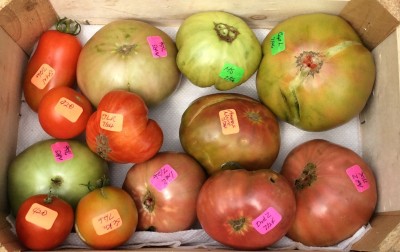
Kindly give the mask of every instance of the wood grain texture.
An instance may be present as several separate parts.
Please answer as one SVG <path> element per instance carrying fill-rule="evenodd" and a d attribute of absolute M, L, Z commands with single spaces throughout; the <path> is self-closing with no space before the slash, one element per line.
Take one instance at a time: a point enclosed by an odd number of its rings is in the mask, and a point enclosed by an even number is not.
<path fill-rule="evenodd" d="M 13 40 L 17 42 L 24 51 L 29 55 L 32 51 L 33 44 L 37 41 L 42 32 L 48 29 L 56 22 L 57 16 L 50 2 L 46 0 L 13 0 L 4 6 L 0 11 L 0 25 L 9 35 Z"/>
<path fill-rule="evenodd" d="M 249 0 L 245 1 L 241 0 L 223 0 L 219 1 L 211 0 L 196 1 L 192 0 L 177 0 L 173 1 L 169 0 L 162 1 L 156 0 L 149 0 L 145 1 L 137 0 L 106 0 L 99 4 L 98 1 L 84 0 L 72 0 L 68 1 L 50 0 L 59 16 L 67 16 L 75 19 L 83 23 L 92 24 L 104 24 L 117 19 L 137 19 L 148 22 L 154 25 L 163 26 L 177 26 L 188 16 L 197 12 L 215 10 L 231 12 L 243 18 L 252 28 L 271 28 L 280 21 L 290 16 L 300 13 L 310 13 L 318 11 L 327 13 L 338 14 L 348 1 L 344 0 L 290 0 L 286 1 L 272 0 Z"/>
<path fill-rule="evenodd" d="M 19 112 L 21 97 L 21 87 L 23 70 L 27 60 L 27 57 L 18 45 L 1 29 L 0 30 L 0 81 L 0 141 L 0 184 L 3 188 L 0 192 L 0 211 L 5 211 L 7 208 L 7 197 L 5 188 L 7 175 L 7 167 L 11 160 L 15 155 L 17 140 Z"/>

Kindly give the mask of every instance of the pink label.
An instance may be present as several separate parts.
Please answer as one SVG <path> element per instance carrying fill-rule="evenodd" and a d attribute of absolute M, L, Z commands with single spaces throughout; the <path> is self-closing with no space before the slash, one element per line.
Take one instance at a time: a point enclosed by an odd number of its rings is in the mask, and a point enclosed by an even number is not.
<path fill-rule="evenodd" d="M 53 144 L 52 143 L 51 147 L 53 154 L 54 157 L 57 162 L 62 162 L 73 158 L 73 153 L 71 148 L 68 142 L 57 142 Z"/>
<path fill-rule="evenodd" d="M 259 233 L 264 234 L 268 233 L 270 231 L 281 221 L 282 217 L 273 207 L 270 207 L 265 211 L 258 217 L 251 222 L 253 226 Z"/>
<path fill-rule="evenodd" d="M 148 36 L 147 39 L 149 45 L 152 52 L 153 57 L 156 58 L 166 57 L 167 55 L 167 50 L 165 45 L 161 37 L 159 36 Z"/>
<path fill-rule="evenodd" d="M 178 175 L 177 172 L 169 165 L 167 164 L 163 166 L 155 173 L 154 173 L 150 180 L 151 184 L 159 191 L 161 191 L 167 187 L 170 183 L 176 179 Z"/>
<path fill-rule="evenodd" d="M 362 192 L 368 189 L 369 187 L 369 183 L 364 173 L 359 165 L 355 165 L 351 167 L 347 169 L 346 168 L 346 172 L 349 177 L 355 186 L 358 191 L 358 192 Z"/>

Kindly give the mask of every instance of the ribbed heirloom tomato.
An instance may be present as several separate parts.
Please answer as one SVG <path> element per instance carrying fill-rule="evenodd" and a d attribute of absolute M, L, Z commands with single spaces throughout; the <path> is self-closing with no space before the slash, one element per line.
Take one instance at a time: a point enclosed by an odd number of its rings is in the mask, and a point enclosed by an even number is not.
<path fill-rule="evenodd" d="M 288 179 L 295 192 L 297 205 L 296 217 L 293 225 L 288 232 L 288 236 L 294 240 L 310 246 L 329 246 L 334 245 L 351 236 L 360 228 L 367 224 L 373 213 L 377 202 L 377 194 L 376 181 L 372 170 L 362 158 L 352 150 L 328 141 L 320 139 L 314 139 L 298 145 L 289 153 L 284 162 L 281 172 L 284 177 Z"/>
<path fill-rule="evenodd" d="M 248 26 L 246 22 L 239 17 L 227 12 L 219 11 L 206 11 L 194 14 L 185 19 L 179 28 L 176 37 L 176 44 L 178 49 L 177 60 L 177 64 L 182 73 L 194 84 L 201 87 L 206 87 L 213 86 L 219 90 L 228 90 L 232 89 L 248 80 L 257 70 L 261 60 L 262 54 L 260 44 L 252 29 Z"/>
<path fill-rule="evenodd" d="M 347 122 L 359 113 L 365 105 L 371 93 L 375 79 L 375 66 L 372 54 L 363 44 L 357 34 L 347 22 L 338 16 L 318 13 L 291 17 L 274 27 L 263 42 L 263 57 L 257 75 L 256 84 L 260 100 L 270 108 L 278 118 L 304 130 L 313 131 L 321 131 L 331 129 Z"/>
<path fill-rule="evenodd" d="M 157 153 L 163 142 L 163 133 L 157 122 L 148 117 L 148 109 L 143 99 L 135 93 L 123 90 L 114 90 L 107 93 L 101 100 L 97 108 L 97 111 L 92 114 L 88 121 L 86 131 L 86 141 L 90 149 L 106 160 L 118 163 L 137 163 L 146 161 Z"/>

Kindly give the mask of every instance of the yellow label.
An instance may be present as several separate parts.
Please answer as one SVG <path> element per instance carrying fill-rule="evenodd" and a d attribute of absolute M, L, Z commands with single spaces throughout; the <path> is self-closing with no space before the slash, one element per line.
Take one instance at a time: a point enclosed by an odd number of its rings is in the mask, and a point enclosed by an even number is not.
<path fill-rule="evenodd" d="M 27 221 L 34 224 L 47 230 L 51 229 L 59 213 L 49 208 L 37 203 L 33 203 L 30 208 L 25 217 L 26 221 Z"/>
<path fill-rule="evenodd" d="M 40 89 L 44 89 L 46 86 L 48 84 L 55 74 L 55 70 L 50 66 L 47 64 L 42 64 L 40 68 L 37 71 L 32 77 L 31 79 L 31 83 L 35 85 L 36 87 Z"/>
<path fill-rule="evenodd" d="M 122 226 L 122 220 L 117 209 L 113 209 L 103 214 L 97 216 L 92 219 L 92 224 L 94 228 L 97 235 L 102 235 L 110 232 Z"/>
<path fill-rule="evenodd" d="M 55 107 L 55 111 L 73 123 L 77 121 L 83 111 L 82 107 L 70 100 L 64 97 L 61 97 Z"/>
<path fill-rule="evenodd" d="M 222 132 L 224 135 L 235 134 L 239 132 L 240 130 L 236 112 L 234 109 L 228 109 L 224 110 L 221 110 L 219 113 L 220 122 L 221 126 Z"/>
<path fill-rule="evenodd" d="M 123 125 L 123 115 L 119 114 L 110 113 L 103 111 L 101 112 L 100 127 L 103 129 L 111 131 L 120 132 L 122 131 Z"/>

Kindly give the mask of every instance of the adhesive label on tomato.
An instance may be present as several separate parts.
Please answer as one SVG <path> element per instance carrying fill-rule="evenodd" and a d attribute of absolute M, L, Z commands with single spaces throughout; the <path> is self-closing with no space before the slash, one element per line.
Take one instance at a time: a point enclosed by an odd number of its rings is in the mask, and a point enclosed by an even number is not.
<path fill-rule="evenodd" d="M 63 162 L 72 159 L 74 156 L 71 148 L 68 142 L 57 142 L 53 144 L 52 143 L 51 148 L 52 152 L 56 162 Z"/>
<path fill-rule="evenodd" d="M 123 115 L 121 114 L 110 113 L 103 111 L 101 111 L 100 127 L 103 129 L 116 132 L 121 132 L 123 127 Z"/>
<path fill-rule="evenodd" d="M 158 191 L 162 191 L 164 189 L 172 182 L 178 177 L 178 173 L 168 164 L 163 165 L 158 171 L 154 173 L 150 180 L 150 182 Z"/>
<path fill-rule="evenodd" d="M 32 223 L 47 230 L 50 230 L 54 223 L 58 215 L 58 212 L 47 207 L 37 203 L 33 203 L 25 216 L 25 220 L 28 222 Z"/>
<path fill-rule="evenodd" d="M 40 89 L 44 89 L 50 81 L 54 76 L 55 75 L 55 71 L 50 65 L 46 64 L 42 64 L 40 68 L 37 71 L 32 77 L 31 79 L 31 83 Z"/>
<path fill-rule="evenodd" d="M 271 37 L 270 43 L 271 41 L 271 51 L 272 55 L 275 55 L 285 50 L 286 49 L 285 42 L 285 33 L 282 31 L 275 34 Z"/>
<path fill-rule="evenodd" d="M 92 218 L 92 224 L 94 228 L 97 235 L 103 235 L 119 228 L 122 226 L 122 220 L 119 213 L 117 209 L 113 209 L 109 211 Z"/>
<path fill-rule="evenodd" d="M 355 165 L 348 168 L 347 167 L 346 172 L 349 177 L 353 183 L 356 188 L 358 192 L 362 192 L 368 189 L 370 185 L 369 186 L 369 182 L 366 177 L 364 173 L 359 165 Z"/>
<path fill-rule="evenodd" d="M 255 219 L 252 222 L 253 227 L 261 234 L 265 234 L 271 231 L 275 226 L 279 224 L 279 223 L 282 219 L 282 216 L 272 207 L 270 207 Z"/>
<path fill-rule="evenodd" d="M 222 110 L 219 112 L 220 126 L 221 124 L 222 133 L 225 135 L 234 134 L 239 133 L 240 129 L 236 111 L 233 109 L 225 109 L 227 110 Z"/>
<path fill-rule="evenodd" d="M 167 50 L 165 44 L 160 36 L 148 36 L 147 39 L 147 41 L 150 47 L 153 57 L 156 58 L 166 57 L 167 55 Z"/>
<path fill-rule="evenodd" d="M 242 78 L 244 74 L 244 69 L 232 64 L 226 63 L 225 63 L 222 69 L 219 74 L 219 78 L 220 77 L 225 80 L 235 83 L 239 83 Z"/>
<path fill-rule="evenodd" d="M 83 108 L 77 104 L 70 100 L 64 97 L 60 98 L 55 107 L 55 111 L 59 114 L 61 115 L 71 122 L 74 123 L 78 120 L 83 111 Z"/>

